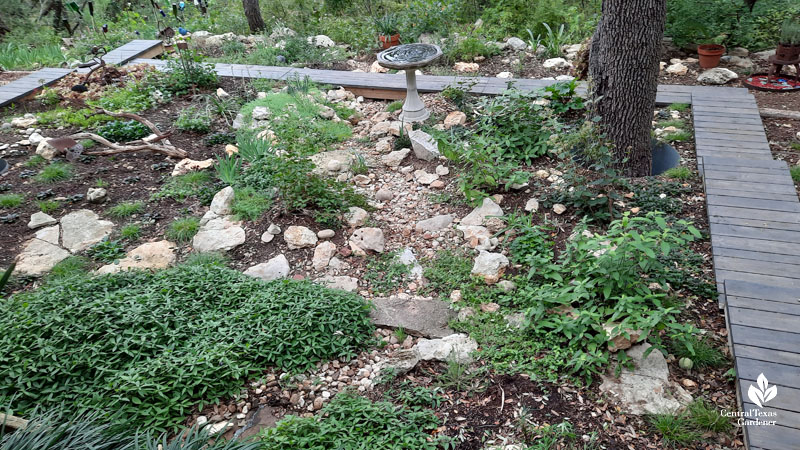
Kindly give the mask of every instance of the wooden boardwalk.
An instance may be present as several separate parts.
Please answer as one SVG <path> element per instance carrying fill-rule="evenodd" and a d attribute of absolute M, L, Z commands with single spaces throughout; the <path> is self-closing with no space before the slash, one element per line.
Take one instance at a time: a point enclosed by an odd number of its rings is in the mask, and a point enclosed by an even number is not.
<path fill-rule="evenodd" d="M 333 86 L 342 86 L 368 98 L 399 99 L 405 96 L 406 83 L 404 74 L 385 74 L 271 66 L 218 63 L 213 66 L 217 75 L 239 78 L 263 78 L 281 81 L 308 76 L 312 81 Z M 422 75 L 417 77 L 417 86 L 419 91 L 425 93 L 440 92 L 450 86 L 461 86 L 473 93 L 485 95 L 497 95 L 512 85 L 519 89 L 528 91 L 545 87 L 559 82 L 555 80 L 533 79 L 504 79 L 491 77 L 447 76 Z M 675 85 L 659 85 L 656 102 L 660 105 L 666 105 L 674 103 L 692 103 L 692 94 L 700 94 L 730 98 L 748 97 L 747 89 L 737 88 Z M 132 61 L 132 64 L 147 63 L 161 69 L 166 68 L 166 61 L 162 60 L 141 58 Z M 578 88 L 579 93 L 585 93 L 585 88 L 583 84 Z"/>
<path fill-rule="evenodd" d="M 102 59 L 108 64 L 123 65 L 137 58 L 151 58 L 163 53 L 162 40 L 132 40 L 126 44 L 111 51 L 106 54 Z"/>
<path fill-rule="evenodd" d="M 29 96 L 42 87 L 50 85 L 54 83 L 73 71 L 71 69 L 51 68 L 44 68 L 20 78 L 0 87 L 0 107 L 16 102 Z"/>
<path fill-rule="evenodd" d="M 691 95 L 699 170 L 704 180 L 715 273 L 720 304 L 725 310 L 729 331 L 729 340 L 737 373 L 737 392 L 741 409 L 748 412 L 747 420 L 775 421 L 774 425 L 744 424 L 746 445 L 751 449 L 788 450 L 800 448 L 800 202 L 786 163 L 773 160 L 755 100 L 751 95 L 731 97 L 698 93 Z M 777 389 L 777 396 L 760 407 L 748 396 L 750 386 L 759 387 L 757 380 L 761 374 Z M 767 418 L 763 413 L 776 415 Z"/>

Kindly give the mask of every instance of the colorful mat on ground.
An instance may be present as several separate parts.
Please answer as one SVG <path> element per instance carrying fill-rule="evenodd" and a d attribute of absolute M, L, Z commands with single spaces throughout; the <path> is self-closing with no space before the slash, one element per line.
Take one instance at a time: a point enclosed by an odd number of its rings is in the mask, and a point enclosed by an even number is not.
<path fill-rule="evenodd" d="M 779 76 L 781 77 L 771 77 L 767 74 L 755 74 L 748 77 L 743 83 L 746 86 L 756 89 L 770 91 L 789 91 L 800 90 L 800 83 L 793 77 Z"/>

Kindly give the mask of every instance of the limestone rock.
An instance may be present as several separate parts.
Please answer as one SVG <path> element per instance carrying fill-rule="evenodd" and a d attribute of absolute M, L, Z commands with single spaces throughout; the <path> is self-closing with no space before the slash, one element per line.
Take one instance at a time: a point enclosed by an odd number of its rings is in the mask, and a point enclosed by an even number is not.
<path fill-rule="evenodd" d="M 688 67 L 679 62 L 674 64 L 669 65 L 665 70 L 666 73 L 674 75 L 685 75 L 688 71 Z"/>
<path fill-rule="evenodd" d="M 287 277 L 290 271 L 290 267 L 287 259 L 284 254 L 279 254 L 266 262 L 255 265 L 247 269 L 244 273 L 246 275 L 261 279 L 265 281 L 272 281 L 278 279 Z"/>
<path fill-rule="evenodd" d="M 462 126 L 466 124 L 467 119 L 466 114 L 460 111 L 451 111 L 445 118 L 443 123 L 446 130 L 455 126 Z"/>
<path fill-rule="evenodd" d="M 70 213 L 61 218 L 61 226 L 62 244 L 64 248 L 74 253 L 84 250 L 101 241 L 110 235 L 114 226 L 112 222 L 104 220 L 100 220 L 99 216 L 91 210 L 82 209 Z"/>
<path fill-rule="evenodd" d="M 350 292 L 356 292 L 358 289 L 358 279 L 347 276 L 324 276 L 315 280 L 316 283 L 324 285 L 329 288 L 344 290 Z"/>
<path fill-rule="evenodd" d="M 706 84 L 719 85 L 723 85 L 739 77 L 735 72 L 725 68 L 717 67 L 705 71 L 700 74 L 697 79 L 698 82 Z"/>
<path fill-rule="evenodd" d="M 69 252 L 61 248 L 57 245 L 38 238 L 33 238 L 26 242 L 16 260 L 16 267 L 15 272 L 19 274 L 33 276 L 40 276 L 49 271 L 59 262 L 70 256 Z M 55 226 L 56 234 L 58 233 L 58 226 Z"/>
<path fill-rule="evenodd" d="M 271 116 L 271 112 L 269 108 L 265 106 L 256 106 L 252 112 L 252 120 L 268 120 Z"/>
<path fill-rule="evenodd" d="M 59 154 L 59 152 L 56 148 L 49 144 L 48 140 L 42 140 L 38 145 L 35 153 L 40 156 L 47 160 L 51 160 Z"/>
<path fill-rule="evenodd" d="M 284 233 L 284 238 L 290 250 L 306 248 L 315 246 L 318 241 L 316 234 L 308 228 L 303 226 L 290 226 Z"/>
<path fill-rule="evenodd" d="M 356 229 L 350 239 L 350 242 L 359 248 L 365 250 L 372 250 L 381 254 L 384 250 L 385 244 L 385 240 L 383 232 L 380 228 L 370 227 Z"/>
<path fill-rule="evenodd" d="M 335 244 L 329 241 L 325 241 L 316 246 L 312 261 L 312 265 L 315 270 L 320 271 L 324 270 L 328 265 L 330 260 L 336 253 L 337 248 Z"/>
<path fill-rule="evenodd" d="M 414 153 L 417 158 L 427 161 L 431 161 L 438 158 L 440 155 L 438 148 L 438 142 L 433 139 L 433 137 L 421 130 L 415 130 L 409 134 L 409 135 Z"/>
<path fill-rule="evenodd" d="M 524 209 L 528 212 L 533 212 L 538 211 L 539 207 L 539 203 L 537 199 L 535 198 L 530 198 L 526 203 Z"/>
<path fill-rule="evenodd" d="M 201 227 L 197 234 L 194 236 L 192 245 L 195 250 L 199 252 L 228 251 L 244 243 L 245 241 L 245 232 L 238 222 L 233 221 L 228 217 L 219 217 L 209 221 Z"/>
<path fill-rule="evenodd" d="M 398 167 L 411 151 L 411 149 L 404 149 L 393 151 L 385 155 L 381 156 L 381 162 L 389 167 Z"/>
<path fill-rule="evenodd" d="M 479 255 L 475 260 L 471 272 L 473 275 L 477 275 L 483 278 L 487 284 L 493 284 L 497 282 L 504 273 L 509 264 L 509 260 L 503 255 L 499 253 L 492 253 L 485 251 L 481 251 Z"/>
<path fill-rule="evenodd" d="M 419 263 L 416 257 L 412 248 L 406 247 L 401 253 L 397 255 L 397 260 L 401 263 L 410 268 L 410 272 L 411 278 L 416 279 L 421 279 L 423 275 L 423 267 Z"/>
<path fill-rule="evenodd" d="M 465 73 L 471 73 L 478 72 L 480 66 L 476 63 L 462 62 L 457 62 L 454 66 L 454 70 L 458 72 Z"/>
<path fill-rule="evenodd" d="M 107 190 L 103 188 L 89 188 L 86 195 L 87 200 L 92 203 L 102 203 L 107 197 Z"/>
<path fill-rule="evenodd" d="M 464 334 L 452 334 L 439 339 L 420 339 L 414 347 L 415 352 L 420 360 L 454 361 L 461 364 L 470 364 L 473 360 L 471 354 L 478 349 L 478 345 L 475 340 Z"/>
<path fill-rule="evenodd" d="M 451 224 L 454 218 L 452 215 L 448 214 L 449 215 L 439 215 L 429 219 L 423 220 L 417 223 L 415 229 L 419 232 L 427 232 L 438 231 L 447 227 Z"/>
<path fill-rule="evenodd" d="M 329 37 L 325 35 L 316 35 L 308 38 L 308 43 L 320 48 L 327 48 L 335 46 L 335 42 Z"/>
<path fill-rule="evenodd" d="M 482 204 L 462 219 L 460 224 L 463 226 L 484 226 L 488 218 L 495 216 L 503 216 L 503 211 L 498 204 L 495 203 L 492 199 L 487 197 L 483 200 Z"/>
<path fill-rule="evenodd" d="M 496 78 L 506 79 L 510 79 L 514 78 L 513 75 L 513 73 L 508 71 L 504 71 L 499 73 L 496 75 Z"/>
<path fill-rule="evenodd" d="M 630 349 L 633 344 L 637 343 L 642 335 L 642 331 L 628 328 L 614 332 L 615 328 L 620 324 L 613 322 L 602 325 L 605 332 L 609 337 L 608 344 L 607 344 L 609 352 L 616 352 L 620 350 Z"/>
<path fill-rule="evenodd" d="M 625 412 L 638 415 L 649 414 L 673 414 L 692 401 L 692 396 L 676 383 L 670 381 L 667 363 L 662 353 L 654 348 L 645 360 L 644 353 L 651 346 L 645 342 L 632 347 L 625 352 L 633 360 L 634 366 L 633 371 L 623 368 L 619 378 L 610 375 L 602 377 L 603 381 L 600 387 L 601 392 L 616 400 Z"/>
<path fill-rule="evenodd" d="M 56 224 L 57 220 L 49 215 L 43 212 L 39 211 L 31 215 L 28 225 L 27 225 L 29 229 L 35 229 Z"/>
<path fill-rule="evenodd" d="M 350 207 L 347 213 L 344 214 L 344 219 L 348 226 L 354 228 L 362 226 L 365 224 L 369 217 L 369 215 L 367 211 L 359 207 Z"/>
<path fill-rule="evenodd" d="M 429 185 L 435 181 L 440 177 L 435 173 L 431 174 L 422 169 L 414 171 L 413 175 L 416 182 L 423 185 Z"/>
<path fill-rule="evenodd" d="M 516 51 L 525 51 L 528 47 L 527 43 L 523 40 L 519 38 L 515 37 L 510 37 L 505 43 L 512 49 Z"/>
<path fill-rule="evenodd" d="M 542 64 L 544 68 L 561 69 L 566 69 L 572 66 L 566 59 L 558 57 L 559 58 L 553 58 L 545 60 Z"/>
<path fill-rule="evenodd" d="M 446 325 L 456 316 L 456 312 L 450 309 L 447 302 L 436 299 L 430 299 L 422 297 L 405 297 L 397 296 L 386 298 L 377 298 L 373 300 L 375 309 L 371 311 L 371 320 L 375 325 L 396 328 L 403 328 L 406 332 L 427 337 L 441 338 L 455 333 Z"/>
<path fill-rule="evenodd" d="M 171 174 L 172 176 L 176 176 L 183 175 L 190 172 L 194 171 L 198 171 L 207 169 L 213 166 L 213 159 L 210 158 L 202 161 L 185 158 L 177 163 L 174 168 Z"/>
<path fill-rule="evenodd" d="M 27 113 L 23 117 L 19 117 L 13 118 L 10 122 L 12 126 L 19 128 L 29 128 L 37 123 L 37 118 L 33 114 Z"/>
<path fill-rule="evenodd" d="M 340 150 L 335 150 L 333 151 L 321 152 L 308 157 L 315 165 L 314 173 L 324 175 L 328 172 L 337 173 L 343 171 L 348 171 L 356 158 L 352 151 Z M 336 163 L 331 163 L 336 160 Z"/>
<path fill-rule="evenodd" d="M 557 214 L 563 214 L 566 210 L 566 206 L 562 204 L 554 204 L 553 207 L 553 211 Z"/>
<path fill-rule="evenodd" d="M 232 204 L 235 197 L 234 187 L 228 186 L 215 194 L 210 205 L 210 211 L 219 216 L 228 215 L 232 213 Z"/>
<path fill-rule="evenodd" d="M 176 258 L 174 251 L 176 245 L 172 242 L 165 240 L 155 242 L 145 243 L 132 250 L 122 259 L 118 263 L 102 266 L 97 272 L 101 274 L 112 273 L 133 269 L 163 269 L 175 262 Z"/>

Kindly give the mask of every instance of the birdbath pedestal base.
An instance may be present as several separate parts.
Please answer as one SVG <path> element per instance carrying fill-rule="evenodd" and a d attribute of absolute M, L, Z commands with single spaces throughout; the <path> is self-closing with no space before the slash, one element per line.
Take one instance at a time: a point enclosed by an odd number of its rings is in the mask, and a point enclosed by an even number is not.
<path fill-rule="evenodd" d="M 407 91 L 400 118 L 404 122 L 423 122 L 431 115 L 418 95 L 415 70 L 431 63 L 442 55 L 441 49 L 436 45 L 415 43 L 396 46 L 377 54 L 378 63 L 382 66 L 387 68 L 405 71 L 407 86 Z"/>
<path fill-rule="evenodd" d="M 406 123 L 413 122 L 422 122 L 429 118 L 430 114 L 429 110 L 427 109 L 418 94 L 416 83 L 416 76 L 415 69 L 407 69 L 405 70 L 407 85 L 407 91 L 406 96 L 400 116 L 400 120 Z"/>

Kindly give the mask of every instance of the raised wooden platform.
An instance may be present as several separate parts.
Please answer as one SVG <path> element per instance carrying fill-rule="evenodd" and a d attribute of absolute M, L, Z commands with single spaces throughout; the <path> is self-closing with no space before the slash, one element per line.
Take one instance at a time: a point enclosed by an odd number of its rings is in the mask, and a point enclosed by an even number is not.
<path fill-rule="evenodd" d="M 726 310 L 730 330 L 729 339 L 735 360 L 737 375 L 737 389 L 743 411 L 747 411 L 749 420 L 775 421 L 775 425 L 745 424 L 743 428 L 746 443 L 750 449 L 789 450 L 800 448 L 800 326 L 800 292 L 796 289 L 732 280 L 724 282 L 727 301 Z M 776 386 L 776 396 L 759 407 L 749 396 L 750 385 L 760 390 L 758 378 L 763 374 L 770 386 Z"/>
<path fill-rule="evenodd" d="M 282 81 L 298 77 L 302 78 L 308 76 L 312 81 L 333 86 L 341 86 L 367 98 L 386 99 L 401 99 L 405 97 L 406 82 L 404 74 L 384 74 L 299 68 L 218 63 L 214 67 L 217 75 L 239 78 L 263 78 Z M 545 87 L 559 82 L 555 80 L 533 79 L 505 79 L 490 77 L 447 76 L 421 75 L 416 77 L 418 90 L 423 93 L 440 92 L 449 86 L 461 86 L 473 93 L 485 95 L 497 95 L 512 85 L 519 89 L 528 91 Z M 748 98 L 748 90 L 740 88 L 674 85 L 659 85 L 656 102 L 660 105 L 666 105 L 674 103 L 691 103 L 693 95 L 733 98 Z M 161 69 L 166 68 L 166 60 L 142 59 L 133 60 L 132 64 L 147 63 Z M 578 91 L 585 94 L 585 88 L 582 83 Z"/>
<path fill-rule="evenodd" d="M 38 90 L 45 86 L 51 85 L 73 71 L 71 69 L 49 68 L 44 68 L 20 78 L 0 87 L 0 107 L 7 105 L 26 98 L 33 94 Z"/>
<path fill-rule="evenodd" d="M 151 58 L 160 55 L 163 51 L 162 40 L 134 40 L 109 52 L 102 59 L 108 64 L 123 65 L 137 58 Z"/>

